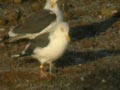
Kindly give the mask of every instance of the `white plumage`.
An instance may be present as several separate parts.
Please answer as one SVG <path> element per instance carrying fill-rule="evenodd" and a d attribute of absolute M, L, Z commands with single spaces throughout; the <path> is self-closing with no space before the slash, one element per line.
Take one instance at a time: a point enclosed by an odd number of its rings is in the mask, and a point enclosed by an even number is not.
<path fill-rule="evenodd" d="M 32 57 L 36 59 L 41 63 L 40 67 L 41 71 L 40 70 L 41 77 L 43 77 L 47 74 L 44 73 L 44 65 L 45 63 L 49 64 L 50 68 L 49 67 L 50 73 L 51 75 L 52 71 L 52 62 L 56 60 L 61 57 L 64 53 L 67 47 L 69 42 L 70 42 L 69 32 L 69 28 L 68 24 L 64 22 L 60 22 L 56 27 L 54 31 L 50 33 L 49 38 L 50 41 L 48 45 L 47 46 L 42 48 L 38 46 L 39 47 L 36 47 L 33 51 Z"/>
<path fill-rule="evenodd" d="M 55 60 L 62 56 L 62 55 L 66 49 L 67 46 L 69 42 L 69 34 L 68 36 L 69 31 L 69 27 L 67 23 L 63 22 L 61 22 L 55 29 L 55 31 L 50 34 L 49 37 L 50 41 L 48 45 L 47 46 L 43 48 L 39 47 L 39 46 L 34 49 L 33 54 L 32 56 L 37 59 L 43 64 L 46 63 L 50 63 Z"/>

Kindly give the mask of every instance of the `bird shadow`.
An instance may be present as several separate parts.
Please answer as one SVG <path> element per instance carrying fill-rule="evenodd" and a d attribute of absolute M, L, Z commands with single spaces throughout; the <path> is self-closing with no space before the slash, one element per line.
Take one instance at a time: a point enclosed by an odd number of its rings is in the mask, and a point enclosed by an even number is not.
<path fill-rule="evenodd" d="M 105 50 L 95 51 L 91 51 L 83 52 L 77 51 L 73 50 L 75 51 L 67 51 L 64 55 L 63 57 L 58 60 L 54 62 L 57 68 L 58 67 L 65 67 L 77 65 L 82 64 L 89 62 L 96 61 L 96 60 L 100 60 L 102 58 L 109 56 L 115 56 L 120 54 L 120 50 L 115 51 L 113 50 Z"/>
<path fill-rule="evenodd" d="M 84 25 L 74 26 L 70 28 L 70 36 L 73 42 L 74 41 L 87 37 L 90 38 L 88 37 L 93 37 L 100 34 L 102 32 L 104 32 L 110 27 L 117 21 L 120 20 L 120 12 L 115 13 L 114 15 L 107 19 L 103 21 L 96 23 L 95 23 L 88 25 Z"/>

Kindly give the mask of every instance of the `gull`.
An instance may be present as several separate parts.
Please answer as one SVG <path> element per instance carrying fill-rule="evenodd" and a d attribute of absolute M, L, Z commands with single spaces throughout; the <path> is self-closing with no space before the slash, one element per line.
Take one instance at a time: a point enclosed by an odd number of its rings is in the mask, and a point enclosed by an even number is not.
<path fill-rule="evenodd" d="M 70 41 L 69 32 L 69 25 L 65 22 L 63 21 L 59 23 L 58 24 L 54 29 L 53 31 L 48 34 L 45 34 L 37 36 L 37 37 L 30 42 L 28 46 L 24 51 L 17 55 L 13 55 L 11 56 L 15 58 L 16 57 L 33 56 L 31 57 L 37 59 L 40 63 L 40 78 L 46 77 L 47 76 L 44 70 L 44 64 L 49 64 L 49 70 L 51 75 L 52 73 L 52 67 L 53 61 L 54 61 L 60 58 L 64 53 Z"/>
<path fill-rule="evenodd" d="M 9 40 L 8 38 L 7 42 L 12 42 L 22 39 L 27 39 L 31 40 L 42 34 L 51 32 L 56 25 L 58 23 L 64 20 L 63 19 L 62 13 L 60 9 L 58 4 L 58 0 L 46 0 L 46 2 L 44 8 L 44 9 L 37 13 L 35 13 L 26 19 L 26 20 L 23 24 L 11 27 L 10 31 L 8 32 Z"/>

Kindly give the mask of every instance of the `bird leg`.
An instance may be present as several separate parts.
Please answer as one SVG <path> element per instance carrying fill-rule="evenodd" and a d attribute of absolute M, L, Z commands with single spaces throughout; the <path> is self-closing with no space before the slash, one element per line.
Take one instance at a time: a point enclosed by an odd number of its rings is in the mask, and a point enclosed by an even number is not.
<path fill-rule="evenodd" d="M 53 63 L 49 63 L 49 73 L 47 77 L 50 79 L 55 79 L 56 77 L 56 75 L 52 73 L 52 69 L 54 65 Z"/>
<path fill-rule="evenodd" d="M 47 76 L 45 72 L 44 66 L 41 64 L 40 67 L 40 78 L 45 78 Z"/>
<path fill-rule="evenodd" d="M 49 73 L 52 74 L 52 70 L 53 64 L 51 63 L 49 63 Z"/>

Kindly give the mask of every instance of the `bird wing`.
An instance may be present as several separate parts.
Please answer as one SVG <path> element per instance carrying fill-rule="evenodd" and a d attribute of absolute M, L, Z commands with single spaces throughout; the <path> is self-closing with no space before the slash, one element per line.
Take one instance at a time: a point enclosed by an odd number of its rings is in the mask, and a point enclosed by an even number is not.
<path fill-rule="evenodd" d="M 13 33 L 20 34 L 35 33 L 37 33 L 41 31 L 51 24 L 52 22 L 56 20 L 56 15 L 52 13 L 49 12 L 51 11 L 46 10 L 42 10 L 39 12 L 35 13 L 28 18 L 27 18 L 25 22 L 17 27 L 13 30 Z"/>
<path fill-rule="evenodd" d="M 45 34 L 40 35 L 34 39 L 30 41 L 30 45 L 29 46 L 26 50 L 26 52 L 25 50 L 26 55 L 30 55 L 33 54 L 34 49 L 38 47 L 42 48 L 47 46 L 49 43 L 50 42 L 49 37 L 49 33 L 45 33 Z"/>

